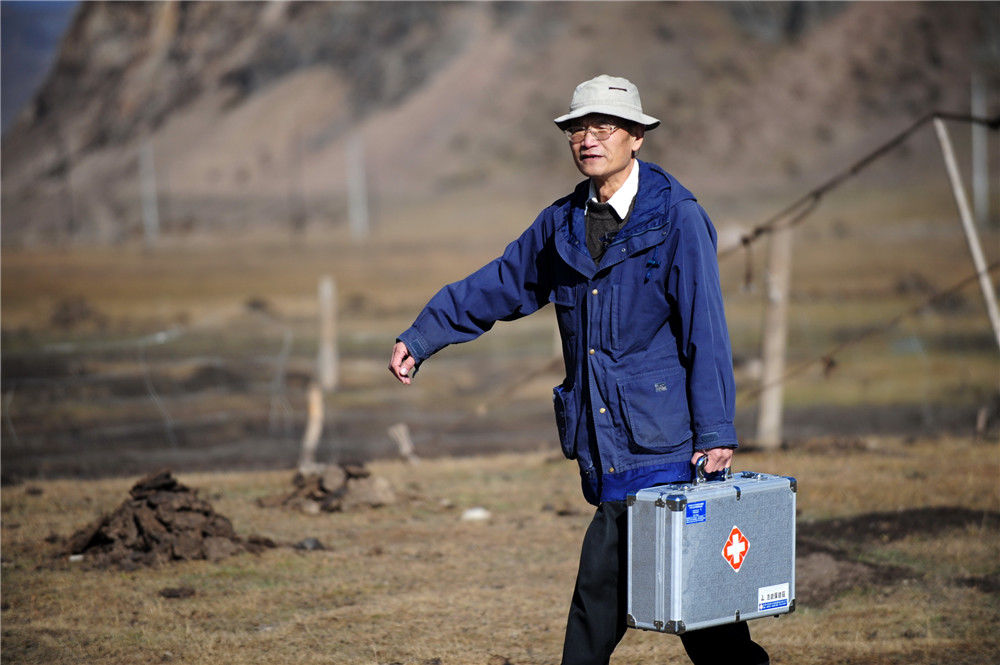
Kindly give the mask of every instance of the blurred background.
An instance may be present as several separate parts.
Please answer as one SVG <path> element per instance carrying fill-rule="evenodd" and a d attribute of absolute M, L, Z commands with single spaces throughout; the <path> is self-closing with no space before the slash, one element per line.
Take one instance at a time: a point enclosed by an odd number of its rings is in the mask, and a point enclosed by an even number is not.
<path fill-rule="evenodd" d="M 739 388 L 737 429 L 751 448 L 757 439 L 762 356 L 775 234 L 753 230 L 838 174 L 847 174 L 794 229 L 786 298 L 786 368 L 778 444 L 866 446 L 871 437 L 924 438 L 950 434 L 995 442 L 1000 408 L 998 351 L 945 164 L 935 127 L 926 122 L 853 174 L 850 167 L 934 111 L 993 118 L 1000 110 L 1000 6 L 996 3 L 322 3 L 268 2 L 2 3 L 2 470 L 4 483 L 30 477 L 130 474 L 164 463 L 181 470 L 294 466 L 307 418 L 307 387 L 325 378 L 320 460 L 361 459 L 397 454 L 388 427 L 404 422 L 420 455 L 556 449 L 549 390 L 562 379 L 550 309 L 435 356 L 409 390 L 394 385 L 385 368 L 394 339 L 442 284 L 459 279 L 495 256 L 549 204 L 579 182 L 563 136 L 550 121 L 564 112 L 576 84 L 601 72 L 625 76 L 639 85 L 645 110 L 664 121 L 647 139 L 641 157 L 661 164 L 697 195 L 719 229 L 722 274 Z M 985 126 L 952 119 L 945 123 L 988 265 L 1000 259 L 1000 142 Z M 321 297 L 326 276 L 332 281 L 331 299 Z"/>

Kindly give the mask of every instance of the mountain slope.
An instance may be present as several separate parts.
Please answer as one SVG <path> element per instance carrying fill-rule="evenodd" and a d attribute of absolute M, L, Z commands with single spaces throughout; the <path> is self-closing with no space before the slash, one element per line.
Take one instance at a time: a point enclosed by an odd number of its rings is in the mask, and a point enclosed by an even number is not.
<path fill-rule="evenodd" d="M 966 109 L 970 72 L 996 29 L 997 5 L 872 3 L 813 5 L 662 3 L 84 3 L 49 78 L 28 112 L 3 140 L 3 226 L 7 242 L 119 241 L 139 230 L 138 155 L 144 145 L 153 152 L 165 232 L 276 225 L 338 222 L 344 218 L 348 152 L 363 144 L 371 192 L 385 201 L 435 196 L 468 187 L 546 192 L 552 199 L 578 178 L 550 118 L 564 112 L 575 83 L 601 72 L 626 75 L 639 85 L 647 111 L 665 120 L 645 146 L 643 157 L 662 162 L 700 191 L 735 190 L 816 178 L 932 108 Z"/>

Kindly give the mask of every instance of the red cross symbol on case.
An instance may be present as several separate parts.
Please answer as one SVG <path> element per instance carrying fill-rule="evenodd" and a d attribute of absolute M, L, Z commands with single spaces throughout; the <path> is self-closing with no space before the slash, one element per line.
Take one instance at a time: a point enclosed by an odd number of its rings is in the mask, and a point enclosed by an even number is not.
<path fill-rule="evenodd" d="M 731 531 L 722 552 L 724 558 L 734 571 L 739 571 L 744 561 L 749 548 L 749 542 L 738 527 L 734 526 Z"/>

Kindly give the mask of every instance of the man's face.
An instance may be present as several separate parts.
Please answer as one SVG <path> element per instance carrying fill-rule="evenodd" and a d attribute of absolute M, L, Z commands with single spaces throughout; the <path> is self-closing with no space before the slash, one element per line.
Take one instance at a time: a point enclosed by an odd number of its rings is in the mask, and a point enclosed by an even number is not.
<path fill-rule="evenodd" d="M 633 134 L 629 133 L 630 123 L 614 117 L 594 114 L 569 122 L 568 129 L 589 129 L 578 144 L 570 139 L 570 146 L 576 166 L 584 176 L 603 181 L 613 177 L 627 169 L 632 159 L 633 152 L 638 151 L 643 141 L 643 127 L 632 128 Z M 611 126 L 618 128 L 606 139 L 598 140 L 595 136 L 595 130 Z"/>

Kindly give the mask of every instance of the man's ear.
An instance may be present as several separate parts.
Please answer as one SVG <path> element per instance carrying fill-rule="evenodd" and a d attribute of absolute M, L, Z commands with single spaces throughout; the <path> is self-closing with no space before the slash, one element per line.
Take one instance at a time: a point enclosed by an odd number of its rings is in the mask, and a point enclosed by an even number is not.
<path fill-rule="evenodd" d="M 641 125 L 636 125 L 633 130 L 629 132 L 632 136 L 633 144 L 631 153 L 633 158 L 635 158 L 639 152 L 644 139 L 644 127 Z"/>

